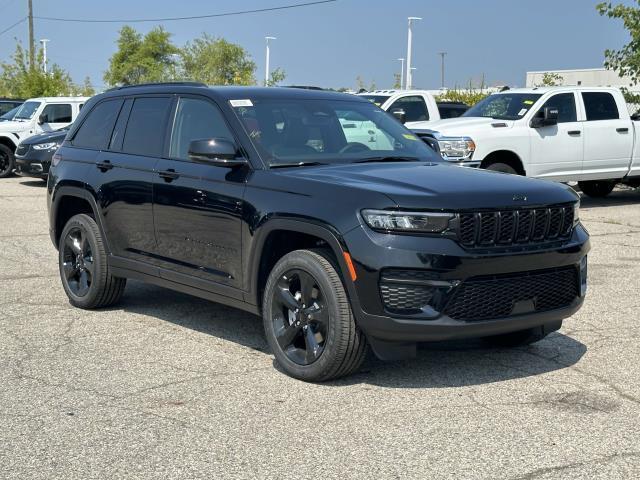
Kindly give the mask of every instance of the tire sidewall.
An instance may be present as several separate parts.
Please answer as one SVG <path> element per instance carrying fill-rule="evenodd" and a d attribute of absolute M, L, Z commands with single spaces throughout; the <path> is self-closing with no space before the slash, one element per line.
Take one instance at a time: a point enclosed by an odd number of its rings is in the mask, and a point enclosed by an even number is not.
<path fill-rule="evenodd" d="M 493 163 L 489 165 L 486 169 L 490 171 L 517 175 L 518 174 L 516 170 L 514 169 L 509 165 L 503 163 L 497 162 L 499 163 Z"/>
<path fill-rule="evenodd" d="M 0 178 L 5 178 L 11 176 L 15 167 L 15 159 L 14 154 L 9 147 L 3 144 L 0 144 L 0 153 L 4 153 L 4 154 L 8 155 L 9 162 L 9 166 L 8 170 L 0 173 Z"/>

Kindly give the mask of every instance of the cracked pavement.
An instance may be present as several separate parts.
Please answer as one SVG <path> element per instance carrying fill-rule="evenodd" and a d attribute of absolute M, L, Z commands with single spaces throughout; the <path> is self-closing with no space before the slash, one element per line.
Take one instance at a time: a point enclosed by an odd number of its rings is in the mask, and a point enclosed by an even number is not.
<path fill-rule="evenodd" d="M 111 309 L 89 312 L 71 308 L 58 279 L 56 252 L 49 241 L 44 183 L 14 177 L 0 182 L 0 479 L 228 478 L 302 478 L 611 479 L 640 477 L 640 296 L 640 191 L 618 190 L 605 200 L 584 199 L 581 216 L 592 237 L 589 292 L 584 308 L 544 341 L 521 349 L 489 349 L 477 340 L 423 346 L 414 361 L 386 364 L 369 357 L 359 375 L 317 386 L 293 380 L 276 369 L 264 339 L 260 319 L 243 312 L 139 282 L 129 282 L 122 303 Z"/>

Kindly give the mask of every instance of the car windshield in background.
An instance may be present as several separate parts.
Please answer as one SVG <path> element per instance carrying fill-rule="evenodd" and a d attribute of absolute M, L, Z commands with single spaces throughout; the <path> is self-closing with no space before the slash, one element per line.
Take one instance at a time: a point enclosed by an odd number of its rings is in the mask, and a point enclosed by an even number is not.
<path fill-rule="evenodd" d="M 336 163 L 350 163 L 362 161 L 437 161 L 442 160 L 416 136 L 385 112 L 369 103 L 357 101 L 327 100 L 246 99 L 229 101 L 260 154 L 272 166 Z"/>
<path fill-rule="evenodd" d="M 25 102 L 19 109 L 14 118 L 14 120 L 28 120 L 32 118 L 40 106 L 40 102 Z"/>
<path fill-rule="evenodd" d="M 516 93 L 505 93 L 501 94 L 494 94 L 487 97 L 465 112 L 462 117 L 486 117 L 505 120 L 516 120 L 522 118 L 542 95 L 540 94 Z"/>
<path fill-rule="evenodd" d="M 390 98 L 390 96 L 380 95 L 358 95 L 368 100 L 378 106 L 380 106 Z"/>
<path fill-rule="evenodd" d="M 9 121 L 13 120 L 16 114 L 20 108 L 22 106 L 18 106 L 7 112 L 1 116 L 0 117 L 0 122 Z"/>

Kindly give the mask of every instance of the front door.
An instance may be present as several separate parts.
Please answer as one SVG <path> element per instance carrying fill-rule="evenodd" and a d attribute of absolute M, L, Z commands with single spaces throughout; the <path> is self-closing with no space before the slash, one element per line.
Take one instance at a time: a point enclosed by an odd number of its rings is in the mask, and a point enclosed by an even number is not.
<path fill-rule="evenodd" d="M 49 104 L 45 106 L 38 120 L 38 130 L 41 132 L 47 132 L 54 131 L 67 126 L 71 124 L 73 116 L 72 111 L 72 105 L 68 103 L 62 103 L 58 104 Z"/>
<path fill-rule="evenodd" d="M 191 160 L 188 154 L 189 144 L 192 140 L 218 138 L 235 139 L 217 106 L 207 98 L 194 96 L 182 96 L 176 105 L 168 158 L 160 160 L 156 166 L 156 175 L 154 187 L 154 219 L 160 266 L 167 270 L 160 273 L 170 280 L 193 284 L 194 278 L 238 288 L 242 285 L 241 239 L 242 203 L 245 187 L 246 170 L 237 171 Z"/>
<path fill-rule="evenodd" d="M 584 139 L 583 122 L 578 122 L 575 96 L 574 93 L 560 93 L 549 98 L 536 114 L 540 114 L 545 107 L 557 108 L 559 112 L 558 124 L 535 128 L 529 127 L 531 152 L 527 175 L 535 177 L 546 178 L 559 181 L 573 179 L 581 173 L 584 153 Z"/>

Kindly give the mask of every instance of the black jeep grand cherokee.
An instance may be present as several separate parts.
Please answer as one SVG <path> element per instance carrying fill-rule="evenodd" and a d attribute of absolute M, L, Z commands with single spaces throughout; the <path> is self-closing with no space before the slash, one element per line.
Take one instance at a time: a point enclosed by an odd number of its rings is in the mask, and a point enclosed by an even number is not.
<path fill-rule="evenodd" d="M 58 249 L 62 284 L 72 304 L 82 308 L 104 307 L 119 301 L 127 278 L 140 279 L 263 315 L 266 337 L 280 365 L 292 376 L 316 382 L 350 374 L 359 367 L 369 346 L 383 360 L 415 355 L 416 342 L 481 336 L 501 345 L 527 344 L 542 339 L 582 306 L 586 287 L 588 234 L 578 221 L 578 197 L 569 187 L 540 180 L 446 165 L 423 143 L 397 121 L 365 99 L 344 94 L 285 88 L 209 88 L 201 84 L 178 83 L 117 88 L 89 101 L 54 158 L 48 182 L 51 239 Z"/>

